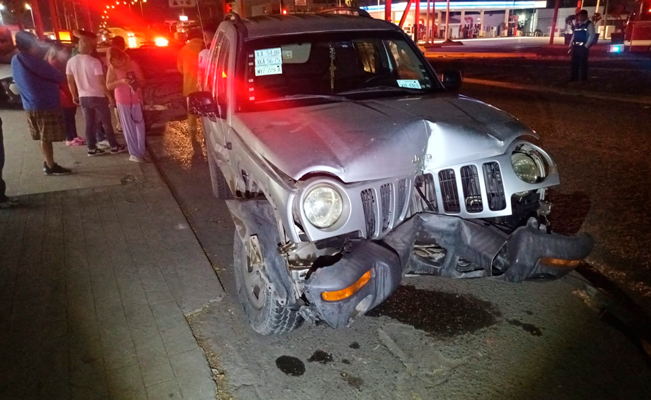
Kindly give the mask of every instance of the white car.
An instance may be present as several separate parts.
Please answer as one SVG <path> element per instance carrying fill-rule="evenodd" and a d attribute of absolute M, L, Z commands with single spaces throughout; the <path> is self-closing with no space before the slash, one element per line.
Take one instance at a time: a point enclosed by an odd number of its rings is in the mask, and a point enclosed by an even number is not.
<path fill-rule="evenodd" d="M 0 85 L 2 86 L 2 90 L 0 92 L 0 104 L 5 105 L 17 105 L 21 104 L 21 100 L 20 95 L 18 88 L 13 79 L 13 75 L 12 73 L 11 66 L 9 63 L 10 59 L 5 63 L 4 58 L 0 64 Z"/>

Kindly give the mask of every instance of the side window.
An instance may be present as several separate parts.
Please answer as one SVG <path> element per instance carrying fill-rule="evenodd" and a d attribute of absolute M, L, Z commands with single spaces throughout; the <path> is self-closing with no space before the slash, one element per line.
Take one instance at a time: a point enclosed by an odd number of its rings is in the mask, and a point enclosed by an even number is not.
<path fill-rule="evenodd" d="M 217 69 L 217 64 L 221 46 L 224 38 L 224 34 L 221 30 L 213 41 L 215 44 L 213 47 L 209 57 L 209 63 L 208 70 L 206 76 L 206 90 L 209 91 L 215 95 L 215 72 Z"/>
<path fill-rule="evenodd" d="M 220 49 L 218 60 L 216 67 L 215 79 L 216 85 L 216 90 L 213 94 L 220 104 L 226 105 L 228 100 L 227 96 L 228 82 L 227 78 L 230 72 L 229 67 L 229 62 L 230 44 L 228 38 L 224 36 Z"/>

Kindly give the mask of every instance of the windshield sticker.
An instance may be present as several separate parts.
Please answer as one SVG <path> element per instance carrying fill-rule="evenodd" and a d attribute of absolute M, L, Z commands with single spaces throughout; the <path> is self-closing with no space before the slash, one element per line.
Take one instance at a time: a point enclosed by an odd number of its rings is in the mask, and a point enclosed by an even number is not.
<path fill-rule="evenodd" d="M 282 53 L 282 59 L 285 60 L 290 60 L 293 58 L 293 54 L 292 50 L 283 50 Z"/>
<path fill-rule="evenodd" d="M 269 65 L 265 66 L 256 66 L 255 71 L 255 76 L 260 76 L 273 75 L 282 74 L 282 65 Z"/>
<path fill-rule="evenodd" d="M 398 86 L 402 88 L 417 89 L 422 89 L 422 87 L 419 81 L 417 80 L 397 80 L 397 82 Z"/>
<path fill-rule="evenodd" d="M 282 48 L 276 48 L 255 50 L 254 54 L 255 62 L 255 76 L 260 76 L 282 74 Z"/>

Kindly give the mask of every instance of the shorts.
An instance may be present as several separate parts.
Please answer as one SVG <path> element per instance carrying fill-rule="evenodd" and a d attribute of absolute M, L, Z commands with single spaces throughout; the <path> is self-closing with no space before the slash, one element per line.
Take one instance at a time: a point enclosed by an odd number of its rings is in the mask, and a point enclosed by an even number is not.
<path fill-rule="evenodd" d="M 66 140 L 66 133 L 62 110 L 39 110 L 35 111 L 27 110 L 27 117 L 32 139 L 47 142 L 60 142 Z"/>

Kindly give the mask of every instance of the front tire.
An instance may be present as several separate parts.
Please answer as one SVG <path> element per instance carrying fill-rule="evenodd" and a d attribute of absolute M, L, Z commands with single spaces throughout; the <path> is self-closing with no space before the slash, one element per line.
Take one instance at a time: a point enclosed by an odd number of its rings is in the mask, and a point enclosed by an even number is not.
<path fill-rule="evenodd" d="M 267 283 L 269 278 L 265 271 L 265 265 L 264 252 L 260 244 L 254 239 L 248 238 L 243 241 L 238 234 L 236 229 L 234 240 L 234 271 L 237 294 L 248 321 L 252 328 L 258 333 L 265 336 L 286 334 L 301 326 L 303 320 L 296 310 L 292 310 L 286 306 L 281 304 L 277 294 L 270 287 Z"/>

